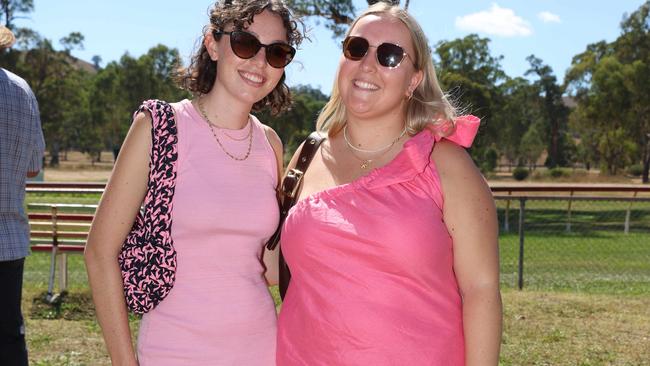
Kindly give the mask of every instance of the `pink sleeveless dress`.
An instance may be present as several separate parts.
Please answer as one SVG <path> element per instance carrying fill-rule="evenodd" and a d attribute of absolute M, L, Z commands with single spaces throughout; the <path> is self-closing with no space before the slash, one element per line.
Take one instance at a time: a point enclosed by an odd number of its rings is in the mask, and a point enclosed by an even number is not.
<path fill-rule="evenodd" d="M 299 365 L 374 365 L 432 365 L 449 366 L 464 365 L 464 344 L 461 299 L 453 268 L 453 251 L 451 238 L 443 221 L 443 198 L 439 176 L 430 155 L 438 137 L 429 130 L 424 130 L 405 143 L 401 152 L 388 164 L 355 181 L 312 194 L 299 201 L 289 213 L 282 235 L 282 250 L 293 275 L 279 316 L 277 362 L 278 366 Z M 470 146 L 478 128 L 479 120 L 472 116 L 458 118 L 456 132 L 446 138 L 464 146 Z"/>
<path fill-rule="evenodd" d="M 168 296 L 154 309 L 143 316 L 139 330 L 137 350 L 140 366 L 189 365 L 273 365 L 275 361 L 276 337 L 276 312 L 263 275 L 264 270 L 260 259 L 264 243 L 274 231 L 279 219 L 275 189 L 277 182 L 277 165 L 275 155 L 267 139 L 261 123 L 254 116 L 243 130 L 224 132 L 234 138 L 245 138 L 252 127 L 253 138 L 250 156 L 245 161 L 236 161 L 227 156 L 217 143 L 209 127 L 188 100 L 173 104 L 178 128 L 178 168 L 172 215 L 172 235 L 177 253 L 177 270 L 175 284 Z M 233 141 L 217 130 L 219 139 L 234 156 L 245 156 L 249 141 Z"/>

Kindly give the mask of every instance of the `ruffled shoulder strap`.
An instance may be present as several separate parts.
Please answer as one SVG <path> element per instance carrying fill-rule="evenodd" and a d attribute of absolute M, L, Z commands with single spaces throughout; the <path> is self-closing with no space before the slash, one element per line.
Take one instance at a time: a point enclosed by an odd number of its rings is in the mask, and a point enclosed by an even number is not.
<path fill-rule="evenodd" d="M 480 120 L 478 117 L 471 115 L 465 115 L 463 116 L 459 116 L 455 121 L 455 130 L 449 135 L 444 137 L 437 133 L 434 133 L 434 138 L 436 142 L 445 139 L 467 148 L 471 147 L 480 125 Z"/>

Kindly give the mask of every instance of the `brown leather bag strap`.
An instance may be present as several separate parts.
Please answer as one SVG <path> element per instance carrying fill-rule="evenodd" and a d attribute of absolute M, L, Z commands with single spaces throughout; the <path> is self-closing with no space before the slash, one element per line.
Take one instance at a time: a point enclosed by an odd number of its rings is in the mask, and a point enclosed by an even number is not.
<path fill-rule="evenodd" d="M 302 180 L 304 175 L 321 143 L 326 137 L 316 131 L 311 133 L 304 142 L 295 167 L 289 170 L 284 178 L 280 187 L 280 221 L 275 233 L 269 240 L 266 245 L 269 250 L 273 250 L 279 242 L 282 226 L 291 207 L 296 203 L 302 184 Z"/>
<path fill-rule="evenodd" d="M 282 227 L 290 209 L 296 203 L 302 185 L 303 177 L 321 143 L 326 138 L 317 132 L 312 132 L 304 142 L 295 167 L 289 170 L 282 182 L 280 189 L 280 219 L 278 227 L 273 235 L 267 243 L 267 248 L 272 250 L 279 244 Z M 291 277 L 291 273 L 288 266 L 285 261 L 281 248 L 279 248 L 279 292 L 282 299 L 284 299 Z"/>

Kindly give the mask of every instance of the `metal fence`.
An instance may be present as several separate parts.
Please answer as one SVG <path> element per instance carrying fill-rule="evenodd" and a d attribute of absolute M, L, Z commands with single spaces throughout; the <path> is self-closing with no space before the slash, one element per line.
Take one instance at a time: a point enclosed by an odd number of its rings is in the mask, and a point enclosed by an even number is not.
<path fill-rule="evenodd" d="M 502 286 L 506 287 L 613 293 L 641 294 L 650 292 L 650 206 L 649 187 L 637 186 L 638 190 L 618 190 L 599 191 L 597 186 L 582 186 L 582 190 L 559 190 L 555 186 L 551 192 L 546 186 L 526 191 L 524 187 L 507 195 L 501 194 L 505 189 L 494 187 L 500 226 L 500 250 Z"/>
<path fill-rule="evenodd" d="M 491 185 L 497 205 L 500 229 L 501 282 L 503 287 L 612 293 L 641 294 L 650 293 L 650 186 L 634 185 L 579 185 L 573 184 L 505 185 Z M 27 189 L 31 203 L 49 199 L 48 194 L 55 194 L 59 202 L 74 203 L 96 203 L 103 188 L 103 184 L 55 183 L 29 183 Z"/>

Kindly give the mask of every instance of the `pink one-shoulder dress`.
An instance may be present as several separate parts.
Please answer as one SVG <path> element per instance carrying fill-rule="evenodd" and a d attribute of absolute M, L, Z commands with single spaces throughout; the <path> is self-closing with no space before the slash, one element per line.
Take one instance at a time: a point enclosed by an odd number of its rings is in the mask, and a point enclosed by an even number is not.
<path fill-rule="evenodd" d="M 154 309 L 142 317 L 137 342 L 138 358 L 141 366 L 206 365 L 266 366 L 275 364 L 276 338 L 276 309 L 263 275 L 264 269 L 260 259 L 264 243 L 277 227 L 279 212 L 276 198 L 277 166 L 275 155 L 266 137 L 263 125 L 253 116 L 243 130 L 216 131 L 224 147 L 235 156 L 244 156 L 248 147 L 247 135 L 251 127 L 253 132 L 250 156 L 245 161 L 236 161 L 227 156 L 217 143 L 209 127 L 188 100 L 173 104 L 178 128 L 178 167 L 173 205 L 171 233 L 177 253 L 177 267 L 175 284 L 167 297 Z"/>
<path fill-rule="evenodd" d="M 277 365 L 338 365 L 406 365 L 410 366 L 429 365 L 451 366 L 464 365 L 464 344 L 461 297 L 453 269 L 453 244 L 443 220 L 443 198 L 440 179 L 434 163 L 430 157 L 435 144 L 440 138 L 429 128 L 407 140 L 399 154 L 388 164 L 355 181 L 318 192 L 300 200 L 289 213 L 282 235 L 283 252 L 292 272 L 292 279 L 278 319 Z M 458 118 L 455 132 L 446 138 L 466 147 L 471 145 L 479 124 L 478 117 L 466 116 Z"/>

